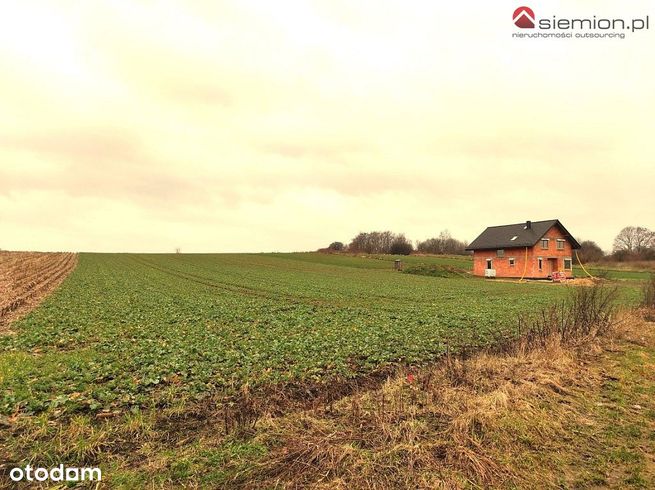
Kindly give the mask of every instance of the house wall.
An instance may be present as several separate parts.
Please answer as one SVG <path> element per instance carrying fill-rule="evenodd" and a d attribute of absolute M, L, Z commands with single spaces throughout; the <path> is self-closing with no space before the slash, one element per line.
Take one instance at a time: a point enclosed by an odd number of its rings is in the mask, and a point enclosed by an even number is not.
<path fill-rule="evenodd" d="M 557 226 L 553 226 L 542 238 L 549 238 L 548 250 L 541 249 L 541 241 L 536 244 L 533 248 L 533 255 L 534 259 L 532 262 L 533 270 L 532 277 L 547 277 L 552 273 L 548 266 L 547 259 L 555 259 L 557 266 L 556 270 L 565 272 L 567 278 L 573 277 L 573 270 L 564 271 L 564 258 L 571 258 L 573 263 L 574 252 L 570 242 L 565 239 L 563 250 L 557 250 L 556 239 L 564 239 L 563 234 Z M 538 270 L 538 257 L 542 257 L 544 264 L 543 270 Z"/>
<path fill-rule="evenodd" d="M 564 257 L 573 259 L 574 253 L 570 242 L 565 240 L 563 250 L 557 250 L 557 239 L 565 239 L 558 226 L 553 226 L 542 238 L 549 238 L 548 249 L 542 249 L 541 240 L 533 247 L 529 247 L 527 251 L 527 268 L 526 265 L 526 252 L 525 247 L 504 249 L 504 257 L 497 257 L 497 250 L 475 250 L 473 258 L 473 273 L 477 276 L 484 276 L 487 259 L 492 259 L 492 266 L 496 271 L 496 277 L 503 277 L 520 278 L 525 271 L 525 278 L 548 278 L 551 274 L 551 262 L 547 259 L 554 259 L 556 270 L 565 272 L 567 278 L 573 277 L 573 270 L 564 271 Z M 538 257 L 542 257 L 542 270 L 538 266 Z M 514 258 L 514 266 L 510 266 L 510 258 Z"/>
<path fill-rule="evenodd" d="M 485 272 L 487 259 L 492 259 L 492 266 L 496 271 L 496 277 L 520 277 L 523 273 L 525 265 L 525 256 L 526 254 L 525 247 L 519 248 L 504 249 L 504 257 L 497 257 L 497 250 L 475 250 L 473 258 L 474 262 L 473 267 L 473 273 L 477 276 L 484 276 Z M 526 277 L 530 277 L 527 273 L 532 270 L 530 268 L 532 249 L 528 247 L 528 270 L 526 273 Z M 510 266 L 509 258 L 515 258 L 515 266 Z"/>

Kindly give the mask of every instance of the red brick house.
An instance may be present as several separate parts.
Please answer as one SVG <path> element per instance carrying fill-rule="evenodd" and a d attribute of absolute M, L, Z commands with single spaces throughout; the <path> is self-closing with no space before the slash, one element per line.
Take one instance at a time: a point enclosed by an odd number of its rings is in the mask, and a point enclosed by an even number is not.
<path fill-rule="evenodd" d="M 573 277 L 573 258 L 574 250 L 579 249 L 580 245 L 559 221 L 555 220 L 539 221 L 489 227 L 468 246 L 467 250 L 473 251 L 473 272 L 475 276 L 543 279 L 552 278 L 553 272 L 563 272 L 567 278 Z"/>

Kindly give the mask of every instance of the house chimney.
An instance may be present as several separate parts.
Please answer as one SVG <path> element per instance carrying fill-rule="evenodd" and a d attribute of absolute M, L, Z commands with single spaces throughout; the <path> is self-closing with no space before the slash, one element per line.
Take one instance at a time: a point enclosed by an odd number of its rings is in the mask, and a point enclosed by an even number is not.
<path fill-rule="evenodd" d="M 531 230 L 531 225 L 532 225 L 531 221 L 527 220 L 529 221 L 526 221 L 526 225 L 525 228 L 529 230 L 530 228 Z"/>

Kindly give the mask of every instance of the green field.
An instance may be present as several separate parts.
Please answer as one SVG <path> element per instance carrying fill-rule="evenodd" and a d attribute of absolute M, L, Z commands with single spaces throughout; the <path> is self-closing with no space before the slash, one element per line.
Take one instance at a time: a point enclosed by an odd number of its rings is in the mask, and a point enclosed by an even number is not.
<path fill-rule="evenodd" d="M 586 270 L 594 277 L 601 277 L 613 280 L 634 280 L 643 281 L 648 279 L 653 273 L 652 271 L 644 270 L 634 270 L 609 267 L 598 265 L 593 265 L 591 266 L 585 266 Z M 576 277 L 587 277 L 586 275 L 580 266 L 574 266 L 574 272 Z"/>
<path fill-rule="evenodd" d="M 301 253 L 296 254 L 213 254 L 201 255 L 111 254 L 80 254 L 78 267 L 51 298 L 12 327 L 14 334 L 0 336 L 0 412 L 5 414 L 49 412 L 68 413 L 156 406 L 174 399 L 197 400 L 216 392 L 230 393 L 246 385 L 253 387 L 299 380 L 324 381 L 335 377 L 355 377 L 391 364 L 419 364 L 439 357 L 446 351 L 488 345 L 501 334 L 513 334 L 518 314 L 532 312 L 563 297 L 567 288 L 550 284 L 520 284 L 489 281 L 476 278 L 436 278 L 393 272 L 390 257 L 363 257 Z M 471 259 L 454 257 L 407 257 L 406 264 L 431 263 L 466 268 Z M 631 303 L 636 297 L 636 288 L 624 287 L 623 299 Z"/>

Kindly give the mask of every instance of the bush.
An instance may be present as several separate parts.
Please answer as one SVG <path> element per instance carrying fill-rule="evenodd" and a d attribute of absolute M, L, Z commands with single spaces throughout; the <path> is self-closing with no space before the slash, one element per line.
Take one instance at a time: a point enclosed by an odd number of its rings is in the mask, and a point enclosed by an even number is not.
<path fill-rule="evenodd" d="M 615 323 L 616 301 L 618 294 L 618 288 L 606 286 L 602 283 L 597 283 L 589 287 L 576 287 L 572 289 L 568 298 L 559 304 L 542 310 L 536 315 L 519 317 L 519 334 L 528 347 L 544 346 L 549 340 L 554 337 L 565 343 L 571 343 L 588 338 L 592 338 L 607 333 Z"/>
<path fill-rule="evenodd" d="M 331 251 L 343 251 L 345 247 L 345 246 L 342 242 L 336 241 L 334 242 L 333 242 L 328 246 L 328 250 Z"/>

